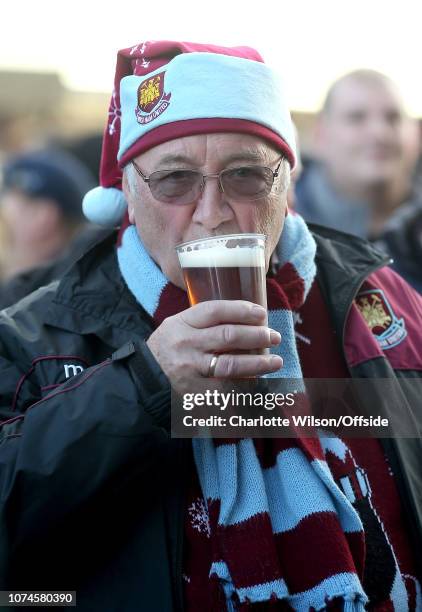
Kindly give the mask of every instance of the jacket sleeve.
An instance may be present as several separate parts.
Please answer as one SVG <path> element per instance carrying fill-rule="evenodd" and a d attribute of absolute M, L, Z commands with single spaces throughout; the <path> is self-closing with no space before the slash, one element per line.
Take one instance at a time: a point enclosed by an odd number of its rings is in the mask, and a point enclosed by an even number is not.
<path fill-rule="evenodd" d="M 12 412 L 10 407 L 19 372 L 13 362 L 2 356 L 0 360 L 0 412 L 2 419 L 0 432 L 0 582 L 8 552 L 30 541 L 34 535 L 53 527 L 97 495 L 112 495 L 119 487 L 122 479 L 127 483 L 132 477 L 139 479 L 160 456 L 169 442 L 170 388 L 166 379 L 145 343 L 131 343 L 115 353 L 111 358 L 85 370 L 57 387 L 45 397 L 31 403 L 31 398 L 26 397 L 27 406 Z M 36 400 L 37 392 L 34 387 L 32 400 Z"/>

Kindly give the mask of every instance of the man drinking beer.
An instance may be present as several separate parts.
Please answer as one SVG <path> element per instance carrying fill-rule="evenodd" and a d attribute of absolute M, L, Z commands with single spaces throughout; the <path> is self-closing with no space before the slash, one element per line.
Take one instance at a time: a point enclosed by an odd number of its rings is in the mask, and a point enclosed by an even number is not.
<path fill-rule="evenodd" d="M 170 389 L 181 390 L 211 376 L 223 380 L 265 376 L 283 378 L 389 378 L 395 386 L 399 377 L 411 386 L 422 369 L 420 333 L 422 318 L 421 298 L 387 267 L 388 261 L 363 240 L 322 228 L 309 229 L 299 216 L 287 212 L 286 198 L 290 172 L 295 164 L 294 134 L 283 89 L 275 73 L 248 47 L 227 48 L 179 42 L 153 41 L 120 51 L 103 147 L 100 186 L 85 196 L 84 212 L 91 221 L 120 228 L 84 255 L 60 281 L 40 290 L 0 315 L 0 392 L 3 422 L 0 449 L 0 573 L 2 590 L 73 590 L 80 610 L 175 611 L 365 610 L 422 609 L 419 560 L 422 543 L 422 452 L 418 440 L 343 439 L 339 437 L 267 439 L 172 439 Z M 264 234 L 267 308 L 243 299 L 206 300 L 190 307 L 176 249 L 180 243 L 233 234 Z"/>

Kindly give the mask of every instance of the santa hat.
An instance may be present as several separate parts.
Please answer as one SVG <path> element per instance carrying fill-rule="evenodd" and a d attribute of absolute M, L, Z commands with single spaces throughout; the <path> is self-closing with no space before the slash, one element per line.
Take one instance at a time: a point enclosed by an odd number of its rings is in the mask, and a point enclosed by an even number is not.
<path fill-rule="evenodd" d="M 224 132 L 249 133 L 265 139 L 284 154 L 293 168 L 295 161 L 295 136 L 283 89 L 275 73 L 263 63 L 261 56 L 250 47 L 236 47 L 230 48 L 184 42 L 148 41 L 118 52 L 114 85 L 103 142 L 100 176 L 100 186 L 88 192 L 83 201 L 83 213 L 92 222 L 106 226 L 119 225 L 127 208 L 122 188 L 122 168 L 141 153 L 159 144 L 177 138 L 197 134 Z"/>

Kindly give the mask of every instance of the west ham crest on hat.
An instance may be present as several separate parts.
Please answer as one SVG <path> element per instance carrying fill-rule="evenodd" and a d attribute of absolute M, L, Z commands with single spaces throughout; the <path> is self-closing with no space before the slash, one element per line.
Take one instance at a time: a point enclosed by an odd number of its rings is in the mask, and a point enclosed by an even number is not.
<path fill-rule="evenodd" d="M 143 125 L 149 123 L 158 117 L 168 108 L 170 102 L 171 93 L 167 94 L 164 91 L 164 81 L 165 71 L 145 79 L 138 88 L 137 99 L 138 105 L 135 111 L 138 123 Z"/>

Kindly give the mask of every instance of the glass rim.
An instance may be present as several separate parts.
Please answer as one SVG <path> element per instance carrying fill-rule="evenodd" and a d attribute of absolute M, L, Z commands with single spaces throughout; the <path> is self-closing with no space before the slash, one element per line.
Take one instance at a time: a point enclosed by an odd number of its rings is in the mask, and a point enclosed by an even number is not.
<path fill-rule="evenodd" d="M 239 233 L 235 234 L 229 234 L 225 235 L 225 234 L 213 236 L 206 237 L 184 242 L 179 244 L 174 247 L 177 252 L 179 249 L 189 245 L 193 245 L 198 243 L 221 239 L 249 238 L 259 238 L 264 240 L 264 243 L 268 237 L 264 234 L 252 233 Z"/>

